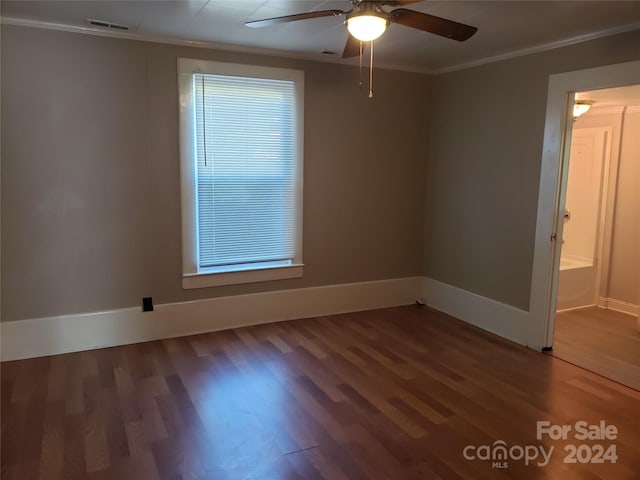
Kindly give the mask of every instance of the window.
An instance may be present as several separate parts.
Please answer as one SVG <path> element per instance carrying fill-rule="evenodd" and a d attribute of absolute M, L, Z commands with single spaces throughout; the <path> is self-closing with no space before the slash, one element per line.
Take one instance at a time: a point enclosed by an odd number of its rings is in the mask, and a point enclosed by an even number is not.
<path fill-rule="evenodd" d="M 300 71 L 186 59 L 178 59 L 179 87 L 183 262 L 183 288 L 192 288 L 302 277 L 302 185 L 303 75 Z"/>

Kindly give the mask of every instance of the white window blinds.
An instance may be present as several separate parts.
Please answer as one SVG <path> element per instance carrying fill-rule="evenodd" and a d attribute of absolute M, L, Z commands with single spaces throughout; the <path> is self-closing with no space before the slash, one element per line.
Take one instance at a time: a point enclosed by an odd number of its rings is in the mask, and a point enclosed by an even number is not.
<path fill-rule="evenodd" d="M 295 256 L 296 238 L 296 124 L 295 85 L 294 81 L 207 74 L 193 74 L 196 171 L 197 262 L 200 269 L 221 268 L 230 270 L 291 263 Z"/>

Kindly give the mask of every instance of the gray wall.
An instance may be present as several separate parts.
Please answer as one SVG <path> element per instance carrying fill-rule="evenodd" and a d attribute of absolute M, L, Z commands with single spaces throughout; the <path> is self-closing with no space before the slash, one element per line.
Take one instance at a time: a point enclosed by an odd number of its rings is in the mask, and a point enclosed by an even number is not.
<path fill-rule="evenodd" d="M 376 97 L 371 101 L 357 87 L 358 69 L 333 65 L 195 49 L 16 27 L 2 27 L 2 320 L 13 320 L 139 305 L 141 296 L 153 296 L 156 304 L 242 293 L 427 274 L 435 279 L 527 310 L 528 306 L 548 74 L 640 59 L 640 31 L 628 33 L 435 77 L 379 70 L 376 74 Z M 186 291 L 180 287 L 180 221 L 178 179 L 177 97 L 175 64 L 178 56 L 302 68 L 306 75 L 304 237 L 305 278 L 299 280 Z"/>
<path fill-rule="evenodd" d="M 429 277 L 528 311 L 531 280 L 539 180 L 545 118 L 548 75 L 640 59 L 640 31 L 636 31 L 438 76 L 434 82 L 426 207 L 424 271 Z"/>
<path fill-rule="evenodd" d="M 2 321 L 139 306 L 141 296 L 152 296 L 157 304 L 242 293 L 418 275 L 422 274 L 424 199 L 426 168 L 429 76 L 376 70 L 376 97 L 370 101 L 358 86 L 357 68 L 122 40 L 20 27 L 2 26 Z M 179 56 L 290 67 L 305 70 L 304 279 L 188 291 L 181 289 L 180 214 L 176 61 Z"/>

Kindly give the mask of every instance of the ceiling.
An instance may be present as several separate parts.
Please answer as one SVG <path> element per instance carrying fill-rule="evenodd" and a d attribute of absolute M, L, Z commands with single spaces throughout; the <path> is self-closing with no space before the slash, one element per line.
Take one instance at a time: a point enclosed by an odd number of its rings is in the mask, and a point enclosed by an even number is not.
<path fill-rule="evenodd" d="M 640 105 L 640 84 L 623 87 L 602 89 L 582 92 L 576 92 L 576 100 L 587 100 L 593 102 L 593 108 L 617 107 L 628 106 L 636 106 Z"/>
<path fill-rule="evenodd" d="M 204 42 L 203 45 L 234 50 L 247 48 L 265 53 L 353 64 L 358 62 L 357 58 L 344 60 L 340 58 L 347 36 L 342 17 L 326 17 L 254 29 L 244 26 L 245 21 L 326 9 L 349 10 L 349 1 L 286 0 L 80 1 L 17 1 L 3 0 L 0 5 L 4 23 L 88 30 L 87 18 L 128 26 L 125 36 L 172 42 Z M 375 64 L 383 67 L 422 72 L 441 72 L 623 31 L 640 29 L 640 1 L 442 1 L 428 0 L 405 7 L 478 27 L 479 31 L 467 41 L 462 43 L 395 24 L 375 43 Z"/>

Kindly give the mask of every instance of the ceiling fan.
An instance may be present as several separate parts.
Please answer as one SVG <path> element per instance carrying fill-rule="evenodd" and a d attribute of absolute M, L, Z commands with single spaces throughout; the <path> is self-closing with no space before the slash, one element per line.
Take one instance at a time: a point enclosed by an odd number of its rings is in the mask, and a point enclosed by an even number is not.
<path fill-rule="evenodd" d="M 390 23 L 395 23 L 459 41 L 464 41 L 471 37 L 477 30 L 477 28 L 440 17 L 403 8 L 398 8 L 388 11 L 382 7 L 387 6 L 403 6 L 419 2 L 423 0 L 384 0 L 380 1 L 362 0 L 351 0 L 352 8 L 346 11 L 340 10 L 323 10 L 245 22 L 248 27 L 257 28 L 295 21 L 332 16 L 346 16 L 346 23 L 349 34 L 342 58 L 358 56 L 360 52 L 360 41 L 372 41 L 382 35 Z"/>

